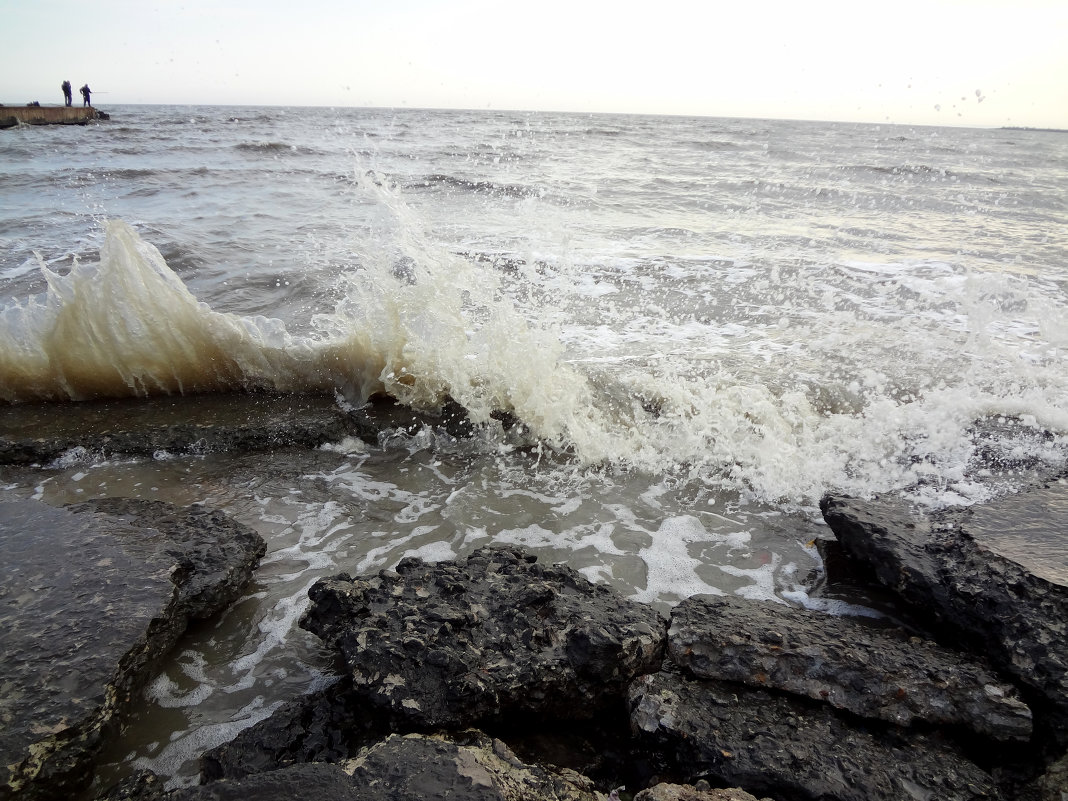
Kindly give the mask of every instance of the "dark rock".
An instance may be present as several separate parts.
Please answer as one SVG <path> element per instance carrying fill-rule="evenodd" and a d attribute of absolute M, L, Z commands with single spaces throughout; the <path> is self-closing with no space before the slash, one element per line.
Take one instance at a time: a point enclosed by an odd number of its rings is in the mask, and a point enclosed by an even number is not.
<path fill-rule="evenodd" d="M 754 796 L 740 789 L 735 788 L 721 789 L 713 789 L 706 787 L 661 783 L 637 793 L 634 797 L 634 801 L 761 801 Z"/>
<path fill-rule="evenodd" d="M 166 795 L 165 782 L 158 776 L 150 770 L 138 770 L 115 785 L 97 797 L 96 801 L 157 801 Z"/>
<path fill-rule="evenodd" d="M 367 410 L 352 412 L 341 409 L 331 396 L 282 396 L 239 393 L 87 402 L 64 405 L 62 416 L 55 414 L 55 404 L 22 404 L 4 409 L 0 417 L 0 464 L 47 463 L 76 448 L 107 457 L 120 454 L 148 457 L 161 450 L 174 454 L 225 451 L 261 451 L 290 446 L 312 447 L 354 436 L 375 440 L 378 430 Z"/>
<path fill-rule="evenodd" d="M 1037 801 L 1068 801 L 1068 753 L 1051 765 L 1046 772 L 1035 784 Z"/>
<path fill-rule="evenodd" d="M 631 721 L 636 735 L 649 751 L 662 755 L 665 771 L 691 783 L 703 779 L 718 785 L 740 787 L 751 793 L 782 798 L 827 801 L 901 801 L 905 799 L 937 799 L 941 801 L 971 801 L 1000 797 L 989 776 L 953 749 L 933 738 L 912 734 L 906 740 L 897 728 L 866 728 L 844 720 L 830 708 L 725 683 L 689 679 L 663 671 L 636 679 L 630 690 Z"/>
<path fill-rule="evenodd" d="M 877 627 L 856 619 L 828 616 L 782 605 L 711 596 L 693 596 L 674 608 L 669 631 L 668 652 L 676 663 L 699 678 L 724 680 L 801 695 L 862 716 L 879 719 L 904 727 L 916 723 L 961 726 L 994 738 L 1024 740 L 1031 736 L 1031 711 L 1017 696 L 1015 688 L 999 680 L 990 669 L 974 659 L 895 629 Z"/>
<path fill-rule="evenodd" d="M 391 724 L 352 694 L 350 681 L 344 679 L 330 687 L 285 704 L 270 717 L 241 732 L 234 740 L 205 753 L 201 760 L 201 780 L 205 783 L 223 778 L 238 778 L 306 762 L 340 763 L 355 756 L 360 749 L 389 736 Z M 632 752 L 624 700 L 620 697 L 618 710 L 591 721 L 524 721 L 514 725 L 499 725 L 489 733 L 505 742 L 524 761 L 531 764 L 549 764 L 594 778 L 605 786 L 642 786 L 652 774 L 643 755 Z"/>
<path fill-rule="evenodd" d="M 417 559 L 402 560 L 396 570 L 357 580 L 344 576 L 317 582 L 308 593 L 313 601 L 301 624 L 338 648 L 350 674 L 354 692 L 373 709 L 388 713 L 400 728 L 462 727 L 514 716 L 562 719 L 587 719 L 621 697 L 633 676 L 659 667 L 667 625 L 654 609 L 625 601 L 607 587 L 593 584 L 566 565 L 543 566 L 519 549 L 482 548 L 463 561 L 429 564 Z"/>
<path fill-rule="evenodd" d="M 373 797 L 338 765 L 322 763 L 309 763 L 290 766 L 280 770 L 239 779 L 219 781 L 208 785 L 183 788 L 161 793 L 152 788 L 144 795 L 124 795 L 117 799 L 106 798 L 99 801 L 370 801 Z"/>
<path fill-rule="evenodd" d="M 201 779 L 205 782 L 226 778 L 237 778 L 307 762 L 341 762 L 355 755 L 359 749 L 381 739 L 389 733 L 388 724 L 354 702 L 349 681 L 344 679 L 320 691 L 288 702 L 266 719 L 240 732 L 234 740 L 208 751 L 201 757 Z"/>
<path fill-rule="evenodd" d="M 124 499 L 104 499 L 61 509 L 30 501 L 0 504 L 0 546 L 5 558 L 0 627 L 4 657 L 0 665 L 0 756 L 5 772 L 0 798 L 61 798 L 91 779 L 93 760 L 105 741 L 116 733 L 131 696 L 143 687 L 160 657 L 172 647 L 191 619 L 211 615 L 235 600 L 266 548 L 257 534 L 216 511 L 193 507 L 182 509 L 165 503 Z"/>
<path fill-rule="evenodd" d="M 895 592 L 945 638 L 960 638 L 1015 681 L 1030 702 L 1036 719 L 1060 743 L 1068 739 L 1068 486 L 1061 482 L 1000 500 L 988 506 L 951 511 L 929 518 L 914 512 L 902 501 L 888 498 L 868 500 L 826 497 L 821 504 L 827 522 L 850 555 L 872 565 L 880 582 Z"/>
<path fill-rule="evenodd" d="M 150 456 L 162 450 L 172 454 L 220 452 L 263 452 L 285 447 L 315 447 L 353 436 L 375 444 L 381 434 L 391 430 L 413 432 L 425 425 L 442 427 L 455 437 L 471 435 L 473 427 L 462 406 L 449 400 L 438 415 L 422 415 L 387 398 L 378 398 L 361 409 L 343 409 L 332 396 L 237 393 L 82 402 L 63 406 L 63 414 L 57 416 L 54 403 L 19 404 L 0 410 L 0 464 L 44 464 L 78 448 L 106 457 L 117 455 Z"/>
<path fill-rule="evenodd" d="M 320 763 L 301 764 L 238 779 L 228 779 L 197 787 L 183 788 L 158 796 L 153 789 L 143 798 L 127 795 L 121 798 L 136 801 L 261 801 L 309 799 L 316 801 L 409 801 L 413 799 L 449 799 L 453 801 L 596 801 L 605 797 L 597 794 L 589 780 L 570 771 L 559 771 L 523 764 L 504 744 L 476 731 L 467 731 L 454 737 L 414 735 L 394 736 L 361 750 L 356 757 L 339 765 Z"/>
<path fill-rule="evenodd" d="M 599 797 L 589 780 L 571 771 L 556 771 L 524 764 L 500 740 L 493 740 L 480 732 L 466 732 L 455 738 L 412 734 L 403 736 L 395 735 L 364 750 L 343 767 L 365 788 L 363 797 L 377 801 L 406 801 L 419 798 L 465 801 L 524 801 L 531 799 L 550 801 L 598 801 Z"/>

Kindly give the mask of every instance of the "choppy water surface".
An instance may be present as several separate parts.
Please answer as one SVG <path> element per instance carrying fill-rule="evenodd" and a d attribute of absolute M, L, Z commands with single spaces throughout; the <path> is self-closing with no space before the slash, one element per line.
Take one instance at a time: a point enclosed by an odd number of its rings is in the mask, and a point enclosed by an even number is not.
<path fill-rule="evenodd" d="M 697 591 L 834 607 L 817 588 L 821 566 L 810 541 L 823 531 L 816 503 L 828 491 L 867 494 L 897 490 L 928 506 L 975 503 L 1024 479 L 1008 474 L 994 481 L 977 472 L 976 420 L 990 421 L 985 448 L 1016 464 L 1064 465 L 1068 448 L 1068 137 L 1056 133 L 766 121 L 472 112 L 116 106 L 106 125 L 6 130 L 0 140 L 0 398 L 7 405 L 49 399 L 57 412 L 87 398 L 259 388 L 324 392 L 357 406 L 375 391 L 429 409 L 451 394 L 481 427 L 474 439 L 458 442 L 433 430 L 305 451 L 106 461 L 79 450 L 44 468 L 0 471 L 0 497 L 36 497 L 54 505 L 108 494 L 214 505 L 261 532 L 270 549 L 248 594 L 219 621 L 195 627 L 146 694 L 129 735 L 111 758 L 191 782 L 199 753 L 333 675 L 330 655 L 295 625 L 316 577 L 390 567 L 406 554 L 446 560 L 489 542 L 519 543 L 662 609 Z M 505 432 L 490 412 L 513 411 L 530 433 Z"/>

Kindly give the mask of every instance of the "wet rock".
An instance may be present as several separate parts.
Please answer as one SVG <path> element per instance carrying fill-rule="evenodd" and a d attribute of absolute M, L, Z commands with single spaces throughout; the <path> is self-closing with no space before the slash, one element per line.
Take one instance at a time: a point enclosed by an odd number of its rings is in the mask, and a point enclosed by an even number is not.
<path fill-rule="evenodd" d="M 647 750 L 662 755 L 665 772 L 691 782 L 703 779 L 719 785 L 743 787 L 747 792 L 779 798 L 816 799 L 823 801 L 900 801 L 904 799 L 938 799 L 942 801 L 970 801 L 1000 798 L 989 776 L 949 746 L 932 738 L 911 733 L 906 739 L 896 727 L 865 727 L 843 719 L 828 706 L 806 703 L 728 683 L 687 679 L 677 674 L 663 672 L 636 679 L 629 692 L 632 728 Z"/>
<path fill-rule="evenodd" d="M 509 718 L 530 716 L 560 720 L 591 718 L 607 704 L 619 701 L 632 677 L 658 668 L 666 635 L 666 623 L 653 608 L 627 602 L 604 585 L 595 585 L 565 565 L 543 566 L 521 549 L 481 548 L 463 561 L 429 564 L 417 559 L 404 559 L 394 571 L 358 579 L 342 576 L 317 582 L 309 592 L 313 603 L 300 624 L 337 647 L 351 677 L 354 693 L 372 709 L 389 714 L 399 728 L 454 728 Z"/>
<path fill-rule="evenodd" d="M 205 782 L 242 777 L 307 762 L 340 762 L 352 757 L 362 748 L 386 736 L 389 732 L 388 724 L 354 702 L 350 681 L 343 679 L 329 687 L 286 703 L 266 719 L 242 731 L 231 741 L 208 751 L 201 758 L 201 779 Z"/>
<path fill-rule="evenodd" d="M 502 743 L 474 730 L 453 736 L 395 735 L 360 751 L 356 757 L 341 764 L 307 763 L 242 778 L 223 780 L 199 787 L 184 788 L 158 795 L 153 788 L 142 798 L 128 793 L 120 797 L 129 801 L 243 801 L 247 799 L 289 801 L 308 799 L 319 801 L 408 801 L 412 799 L 448 799 L 456 801 L 603 801 L 605 795 L 597 792 L 589 780 L 570 771 L 556 771 L 523 763 Z"/>
<path fill-rule="evenodd" d="M 1065 754 L 1062 758 L 1052 764 L 1041 778 L 1035 783 L 1035 797 L 1040 801 L 1068 801 L 1068 754 Z"/>
<path fill-rule="evenodd" d="M 309 761 L 340 763 L 355 756 L 359 750 L 390 735 L 391 724 L 387 717 L 374 714 L 351 690 L 351 683 L 345 678 L 330 687 L 289 702 L 266 719 L 240 732 L 234 740 L 209 751 L 201 757 L 201 780 L 205 783 L 223 778 L 238 778 Z M 643 755 L 632 753 L 625 704 L 621 696 L 617 710 L 593 721 L 524 721 L 517 726 L 501 725 L 488 733 L 504 741 L 525 762 L 566 768 L 593 778 L 605 786 L 642 786 L 652 773 Z"/>
<path fill-rule="evenodd" d="M 425 425 L 443 428 L 453 436 L 469 436 L 474 429 L 462 407 L 450 400 L 437 415 L 421 414 L 381 397 L 359 409 L 343 409 L 332 396 L 234 393 L 83 402 L 65 405 L 57 416 L 55 403 L 23 404 L 5 408 L 0 416 L 0 464 L 46 464 L 76 449 L 110 458 L 115 455 L 150 456 L 161 451 L 173 454 L 221 452 L 264 452 L 286 447 L 312 447 L 353 437 L 375 444 L 382 433 L 393 430 L 413 432 Z"/>
<path fill-rule="evenodd" d="M 999 680 L 991 670 L 974 659 L 895 629 L 876 627 L 860 620 L 826 615 L 781 605 L 714 596 L 692 596 L 672 610 L 668 650 L 673 661 L 697 677 L 724 680 L 801 695 L 857 715 L 883 720 L 903 727 L 917 723 L 958 726 L 998 739 L 1027 740 L 1031 734 L 1031 711 L 1018 697 L 1014 687 Z"/>
<path fill-rule="evenodd" d="M 98 801 L 252 801 L 368 801 L 373 798 L 338 765 L 323 763 L 309 763 L 290 766 L 280 770 L 238 779 L 220 781 L 207 785 L 165 791 L 154 785 L 142 788 L 123 784 L 98 799 Z"/>
<path fill-rule="evenodd" d="M 735 788 L 723 789 L 711 789 L 706 786 L 696 786 L 662 783 L 641 791 L 634 796 L 634 801 L 769 801 L 759 799 L 743 790 Z"/>
<path fill-rule="evenodd" d="M 821 504 L 825 518 L 849 556 L 871 564 L 878 579 L 946 638 L 959 639 L 984 655 L 1019 686 L 1031 704 L 1037 723 L 1062 744 L 1068 737 L 1068 486 L 1062 481 L 987 505 L 926 517 L 910 510 L 904 502 L 886 497 L 873 500 L 827 497 Z"/>
<path fill-rule="evenodd" d="M 447 798 L 459 801 L 522 801 L 533 799 L 548 801 L 599 801 L 605 797 L 597 792 L 589 780 L 571 771 L 555 771 L 522 763 L 503 743 L 478 732 L 466 732 L 453 738 L 412 734 L 403 736 L 396 735 L 366 749 L 342 767 L 365 788 L 363 798 L 379 801 L 404 801 L 415 798 Z"/>
<path fill-rule="evenodd" d="M 166 793 L 165 783 L 160 777 L 151 771 L 142 769 L 135 772 L 107 790 L 102 794 L 97 796 L 96 801 L 156 801 L 164 797 Z"/>
<path fill-rule="evenodd" d="M 94 758 L 106 740 L 116 733 L 130 697 L 141 689 L 161 656 L 172 647 L 191 619 L 210 616 L 234 601 L 266 548 L 258 534 L 213 510 L 128 499 L 104 499 L 60 509 L 29 501 L 0 504 L 0 549 L 4 554 L 4 579 L 0 592 L 0 627 L 4 657 L 0 664 L 0 763 L 4 772 L 0 798 L 62 798 L 91 779 Z"/>

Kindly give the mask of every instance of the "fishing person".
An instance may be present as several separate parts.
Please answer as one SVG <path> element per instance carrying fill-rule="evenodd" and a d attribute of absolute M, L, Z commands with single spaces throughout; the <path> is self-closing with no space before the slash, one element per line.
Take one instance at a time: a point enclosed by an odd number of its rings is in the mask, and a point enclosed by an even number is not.
<path fill-rule="evenodd" d="M 84 84 L 79 90 L 83 98 L 83 106 L 87 106 L 91 107 L 91 101 L 90 99 L 91 91 L 87 84 Z"/>
<path fill-rule="evenodd" d="M 65 106 L 70 108 L 72 105 L 72 86 L 69 80 L 64 80 L 61 85 L 61 88 L 64 96 Z"/>

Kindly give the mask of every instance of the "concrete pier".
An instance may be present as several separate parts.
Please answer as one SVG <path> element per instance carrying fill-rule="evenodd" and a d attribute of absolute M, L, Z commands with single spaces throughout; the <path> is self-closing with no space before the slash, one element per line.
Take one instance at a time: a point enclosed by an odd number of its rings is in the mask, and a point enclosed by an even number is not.
<path fill-rule="evenodd" d="M 76 124 L 83 125 L 92 120 L 101 119 L 108 119 L 108 115 L 93 107 L 65 106 L 13 106 L 1 105 L 0 110 L 0 128 L 13 127 L 19 123 L 34 125 L 67 124 Z"/>

